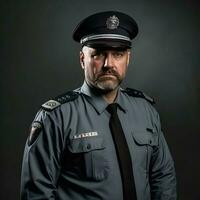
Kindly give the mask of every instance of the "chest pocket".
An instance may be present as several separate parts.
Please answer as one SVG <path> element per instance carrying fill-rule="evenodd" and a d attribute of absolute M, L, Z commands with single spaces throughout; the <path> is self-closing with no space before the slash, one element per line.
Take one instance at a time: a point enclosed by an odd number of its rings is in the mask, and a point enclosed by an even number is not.
<path fill-rule="evenodd" d="M 105 143 L 104 139 L 100 136 L 96 136 L 92 137 L 88 137 L 75 139 L 70 139 L 69 143 L 68 144 L 68 149 L 70 153 L 71 161 L 71 166 L 75 173 L 78 173 L 78 175 L 85 178 L 89 180 L 93 180 L 100 181 L 105 179 L 108 175 L 108 164 L 107 162 L 105 150 L 106 150 Z"/>
<path fill-rule="evenodd" d="M 134 131 L 133 133 L 133 137 L 135 145 L 135 152 L 136 162 L 138 163 L 139 167 L 142 167 L 148 174 L 150 163 L 151 157 L 153 152 L 157 149 L 159 144 L 158 139 L 159 141 L 158 133 L 156 132 L 144 130 L 142 131 Z"/>

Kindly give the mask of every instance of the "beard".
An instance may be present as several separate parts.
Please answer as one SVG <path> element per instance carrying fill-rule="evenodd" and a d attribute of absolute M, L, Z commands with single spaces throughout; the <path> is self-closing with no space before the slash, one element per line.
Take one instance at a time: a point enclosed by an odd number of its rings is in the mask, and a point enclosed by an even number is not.
<path fill-rule="evenodd" d="M 108 92 L 112 91 L 118 88 L 122 81 L 122 77 L 115 71 L 113 69 L 109 69 L 109 70 L 104 71 L 97 74 L 94 83 L 93 81 L 94 85 L 93 86 L 105 93 Z"/>
<path fill-rule="evenodd" d="M 104 77 L 99 79 L 95 82 L 95 86 L 99 89 L 105 92 L 107 92 L 115 90 L 120 84 L 122 82 L 117 79 L 113 77 L 105 77 L 104 79 Z"/>

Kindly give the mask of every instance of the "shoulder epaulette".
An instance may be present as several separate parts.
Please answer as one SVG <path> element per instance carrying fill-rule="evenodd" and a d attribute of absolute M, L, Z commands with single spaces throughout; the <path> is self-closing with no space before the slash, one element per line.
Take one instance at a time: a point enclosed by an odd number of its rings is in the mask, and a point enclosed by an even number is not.
<path fill-rule="evenodd" d="M 130 88 L 126 88 L 126 89 L 122 91 L 124 92 L 131 96 L 136 97 L 144 98 L 145 99 L 152 104 L 156 104 L 155 103 L 154 99 L 150 97 L 143 92 L 135 89 Z"/>
<path fill-rule="evenodd" d="M 67 102 L 69 102 L 75 100 L 77 97 L 78 99 L 78 92 L 72 91 L 70 91 L 66 93 L 58 96 L 57 97 L 46 102 L 42 105 L 42 107 L 44 110 L 51 111 L 58 107 L 59 106 Z"/>

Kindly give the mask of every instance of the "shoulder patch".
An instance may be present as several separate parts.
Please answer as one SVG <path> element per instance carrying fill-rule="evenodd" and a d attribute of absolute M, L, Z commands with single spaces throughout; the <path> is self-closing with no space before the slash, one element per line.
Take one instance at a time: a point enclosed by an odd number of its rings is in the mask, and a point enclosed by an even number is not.
<path fill-rule="evenodd" d="M 122 91 L 124 92 L 131 96 L 136 97 L 144 98 L 145 99 L 152 104 L 156 104 L 155 103 L 154 99 L 150 97 L 143 92 L 135 89 L 130 88 L 126 88 L 126 89 Z"/>
<path fill-rule="evenodd" d="M 40 133 L 42 128 L 42 124 L 40 122 L 36 121 L 35 120 L 32 124 L 30 131 L 29 137 L 28 140 L 28 146 L 31 146 L 38 137 Z"/>
<path fill-rule="evenodd" d="M 66 103 L 67 102 L 75 100 L 77 97 L 78 99 L 78 93 L 73 91 L 70 91 L 66 93 L 58 96 L 55 98 L 46 102 L 42 105 L 42 107 L 44 110 L 51 111 L 58 107 L 62 104 Z"/>

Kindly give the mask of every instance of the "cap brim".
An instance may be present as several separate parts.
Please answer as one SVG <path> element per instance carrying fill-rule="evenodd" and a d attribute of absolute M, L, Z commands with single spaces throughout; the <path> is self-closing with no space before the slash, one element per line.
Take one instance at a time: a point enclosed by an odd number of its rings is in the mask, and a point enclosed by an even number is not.
<path fill-rule="evenodd" d="M 131 42 L 123 40 L 113 39 L 105 39 L 101 40 L 94 40 L 88 41 L 83 44 L 83 46 L 88 46 L 94 48 L 110 48 L 108 47 L 113 48 L 131 48 Z"/>

